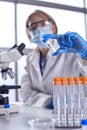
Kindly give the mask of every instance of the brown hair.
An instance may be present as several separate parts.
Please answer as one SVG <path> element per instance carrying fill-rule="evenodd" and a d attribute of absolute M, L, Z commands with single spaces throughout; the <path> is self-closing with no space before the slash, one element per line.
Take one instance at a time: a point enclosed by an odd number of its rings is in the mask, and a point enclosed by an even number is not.
<path fill-rule="evenodd" d="M 49 15 L 46 13 L 40 10 L 36 10 L 30 15 L 29 15 L 26 21 L 26 27 L 27 29 L 29 25 L 28 24 L 31 19 L 31 17 L 35 15 L 43 17 L 44 19 L 49 21 L 54 25 L 56 29 L 55 33 L 57 33 L 58 30 L 57 27 L 55 20 Z"/>

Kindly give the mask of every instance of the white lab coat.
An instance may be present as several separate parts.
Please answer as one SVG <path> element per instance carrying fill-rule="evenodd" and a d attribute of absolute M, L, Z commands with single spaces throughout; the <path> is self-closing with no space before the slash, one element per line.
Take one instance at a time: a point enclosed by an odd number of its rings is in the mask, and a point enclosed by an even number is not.
<path fill-rule="evenodd" d="M 84 75 L 84 72 L 82 68 L 81 69 L 78 62 L 79 54 L 68 53 L 64 53 L 61 55 L 54 56 L 50 56 L 47 61 L 44 71 L 43 76 L 41 74 L 39 64 L 39 60 L 40 54 L 37 48 L 33 52 L 29 53 L 28 57 L 27 58 L 27 64 L 25 68 L 26 72 L 26 74 L 22 77 L 21 84 L 21 95 L 24 103 L 31 106 L 38 107 L 44 107 L 51 103 L 50 102 L 52 98 L 53 94 L 53 79 L 55 76 L 59 77 L 68 76 L 73 76 L 71 77 L 82 75 L 80 74 Z"/>

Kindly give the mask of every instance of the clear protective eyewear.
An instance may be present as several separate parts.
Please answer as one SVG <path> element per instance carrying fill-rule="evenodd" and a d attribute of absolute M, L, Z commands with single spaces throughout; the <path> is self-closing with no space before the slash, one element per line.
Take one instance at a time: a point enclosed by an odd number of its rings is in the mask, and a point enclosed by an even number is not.
<path fill-rule="evenodd" d="M 52 22 L 45 20 L 43 20 L 33 23 L 30 24 L 27 29 L 29 30 L 27 31 L 34 31 L 38 28 L 39 24 L 42 28 L 43 27 L 48 25 Z"/>

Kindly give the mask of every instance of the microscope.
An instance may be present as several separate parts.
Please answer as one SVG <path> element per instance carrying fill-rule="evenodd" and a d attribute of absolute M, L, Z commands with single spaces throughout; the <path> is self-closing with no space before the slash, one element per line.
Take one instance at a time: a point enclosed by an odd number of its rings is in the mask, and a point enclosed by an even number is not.
<path fill-rule="evenodd" d="M 24 42 L 23 44 L 22 42 L 19 46 L 15 45 L 7 51 L 5 51 L 1 53 L 0 54 L 0 68 L 1 76 L 3 80 L 7 80 L 7 76 L 11 76 L 10 77 L 12 80 L 15 76 L 15 74 L 12 69 L 12 68 L 9 67 L 9 64 L 13 62 L 17 62 L 24 54 L 24 51 L 23 53 L 25 46 Z M 1 111 L 2 106 L 6 105 L 4 104 L 9 104 L 9 97 L 7 96 L 3 96 L 5 93 L 6 95 L 9 94 L 9 89 L 18 89 L 22 87 L 19 85 L 0 85 L 0 109 Z M 3 115 L 3 112 L 0 111 L 0 114 L 1 112 Z"/>

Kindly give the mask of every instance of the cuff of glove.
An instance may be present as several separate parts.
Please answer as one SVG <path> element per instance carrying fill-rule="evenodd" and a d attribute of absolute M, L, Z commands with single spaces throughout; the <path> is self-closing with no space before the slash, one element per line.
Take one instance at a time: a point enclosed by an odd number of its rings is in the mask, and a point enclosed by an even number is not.
<path fill-rule="evenodd" d="M 87 60 L 87 53 L 85 52 L 84 52 L 80 54 L 82 59 Z"/>

